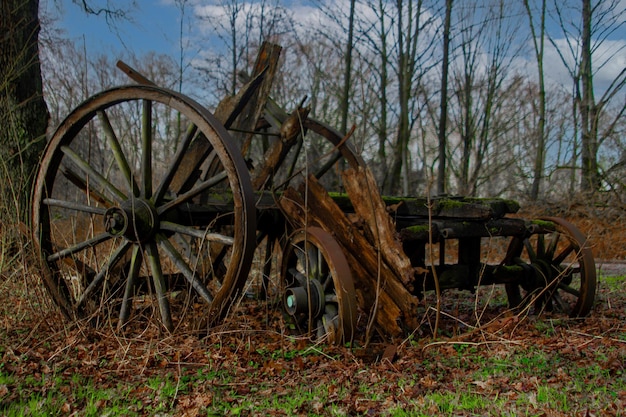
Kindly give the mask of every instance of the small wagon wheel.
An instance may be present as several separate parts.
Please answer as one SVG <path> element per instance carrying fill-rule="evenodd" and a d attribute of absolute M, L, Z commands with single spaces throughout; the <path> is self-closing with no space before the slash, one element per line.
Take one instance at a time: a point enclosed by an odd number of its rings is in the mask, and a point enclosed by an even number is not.
<path fill-rule="evenodd" d="M 185 319 L 199 315 L 192 309 L 204 306 L 203 314 L 210 324 L 223 318 L 246 281 L 254 251 L 256 222 L 253 194 L 248 171 L 239 149 L 219 122 L 199 104 L 180 94 L 153 86 L 140 85 L 115 88 L 96 95 L 77 107 L 61 124 L 47 146 L 36 181 L 33 197 L 34 240 L 38 243 L 46 267 L 45 284 L 55 301 L 70 318 L 88 318 L 93 324 L 128 328 L 147 314 L 170 331 L 189 325 Z"/>
<path fill-rule="evenodd" d="M 252 174 L 253 187 L 258 190 L 282 190 L 289 186 L 295 186 L 311 175 L 317 179 L 330 191 L 341 191 L 341 181 L 339 171 L 333 168 L 339 164 L 343 164 L 343 168 L 353 168 L 366 165 L 348 137 L 344 136 L 334 129 L 319 121 L 307 117 L 300 119 L 294 116 L 298 114 L 297 110 L 284 121 L 282 126 L 278 126 L 275 120 L 273 125 L 264 121 L 260 122 L 261 129 L 257 133 L 261 140 L 255 141 L 256 146 L 243 145 L 248 151 L 246 157 L 253 161 Z M 285 125 L 291 126 L 292 136 L 295 140 L 284 142 L 281 137 Z M 274 152 L 273 156 L 267 157 L 279 148 L 282 152 Z M 275 153 L 282 155 L 277 158 Z"/>
<path fill-rule="evenodd" d="M 340 246 L 329 233 L 317 227 L 309 227 L 295 232 L 288 238 L 283 253 L 281 275 L 285 287 L 283 300 L 285 311 L 292 320 L 297 332 L 310 335 L 317 340 L 328 338 L 328 343 L 352 342 L 356 325 L 356 300 L 353 281 L 349 266 Z"/>
<path fill-rule="evenodd" d="M 319 135 L 329 141 L 333 145 L 333 150 L 326 158 L 322 159 L 324 161 L 314 173 L 316 177 L 321 178 L 334 163 L 342 159 L 347 162 L 349 168 L 355 168 L 366 165 L 364 161 L 357 151 L 351 140 L 346 140 L 345 136 L 339 133 L 338 131 L 323 123 L 314 119 L 305 119 L 303 124 L 306 129 Z"/>
<path fill-rule="evenodd" d="M 518 284 L 507 284 L 506 289 L 510 307 L 514 308 L 534 303 L 536 313 L 551 311 L 566 314 L 572 317 L 584 317 L 591 311 L 595 299 L 596 283 L 596 273 L 594 260 L 586 239 L 580 231 L 570 223 L 560 218 L 548 217 L 541 219 L 553 223 L 556 227 L 554 232 L 545 234 L 535 234 L 525 239 L 512 237 L 504 264 L 519 264 L 529 268 L 530 274 L 533 278 Z"/>

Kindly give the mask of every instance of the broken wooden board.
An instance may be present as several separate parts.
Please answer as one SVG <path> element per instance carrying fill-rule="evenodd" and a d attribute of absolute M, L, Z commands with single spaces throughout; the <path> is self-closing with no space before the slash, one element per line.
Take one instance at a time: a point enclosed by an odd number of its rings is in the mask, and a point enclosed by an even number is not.
<path fill-rule="evenodd" d="M 407 331 L 413 330 L 417 325 L 415 316 L 419 300 L 401 283 L 396 274 L 380 257 L 378 248 L 371 245 L 360 229 L 353 224 L 314 177 L 310 176 L 307 184 L 298 191 L 290 187 L 284 192 L 279 201 L 280 206 L 293 227 L 300 228 L 310 225 L 318 225 L 333 235 L 342 247 L 352 269 L 359 307 L 372 318 L 383 333 L 392 336 L 401 336 Z"/>
<path fill-rule="evenodd" d="M 268 42 L 263 42 L 255 63 L 251 80 L 235 95 L 224 99 L 220 103 L 215 113 L 221 122 L 238 132 L 233 134 L 239 143 L 245 144 L 253 133 L 265 109 L 274 78 L 278 68 L 278 63 L 282 47 Z"/>
<path fill-rule="evenodd" d="M 345 187 L 357 216 L 363 221 L 367 228 L 365 235 L 370 245 L 380 252 L 384 261 L 400 280 L 406 288 L 412 289 L 415 277 L 414 270 L 409 259 L 404 252 L 393 222 L 380 195 L 371 170 L 365 166 L 345 170 L 342 174 Z"/>

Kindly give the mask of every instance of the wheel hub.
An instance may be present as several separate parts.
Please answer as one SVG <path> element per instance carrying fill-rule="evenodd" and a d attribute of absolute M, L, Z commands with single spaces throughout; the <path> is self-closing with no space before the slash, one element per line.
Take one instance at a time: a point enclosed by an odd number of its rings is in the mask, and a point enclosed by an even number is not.
<path fill-rule="evenodd" d="M 133 198 L 124 202 L 118 207 L 112 207 L 107 210 L 104 216 L 104 226 L 106 231 L 113 236 L 125 237 L 127 239 L 134 242 L 143 242 L 153 237 L 159 225 L 158 215 L 152 204 L 146 200 Z"/>
<path fill-rule="evenodd" d="M 544 288 L 548 286 L 554 280 L 553 271 L 549 263 L 544 260 L 538 260 L 531 265 L 536 271 L 535 276 L 535 286 L 539 288 Z"/>
<path fill-rule="evenodd" d="M 284 301 L 286 310 L 289 315 L 294 316 L 301 314 L 311 314 L 311 317 L 318 317 L 324 310 L 325 303 L 324 296 L 324 292 L 320 282 L 316 280 L 309 280 L 308 285 L 288 288 L 285 293 Z"/>

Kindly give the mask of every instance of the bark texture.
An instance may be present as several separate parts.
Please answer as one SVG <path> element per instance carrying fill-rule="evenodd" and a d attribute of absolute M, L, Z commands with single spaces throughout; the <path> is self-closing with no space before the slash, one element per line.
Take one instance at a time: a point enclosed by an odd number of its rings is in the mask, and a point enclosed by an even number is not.
<path fill-rule="evenodd" d="M 0 156 L 1 162 L 0 203 L 2 207 L 0 219 L 4 224 L 13 224 L 17 221 L 28 221 L 28 204 L 32 182 L 38 165 L 39 158 L 45 145 L 45 136 L 48 120 L 48 111 L 44 100 L 38 47 L 39 21 L 38 14 L 39 0 L 2 0 L 0 14 L 0 127 Z"/>

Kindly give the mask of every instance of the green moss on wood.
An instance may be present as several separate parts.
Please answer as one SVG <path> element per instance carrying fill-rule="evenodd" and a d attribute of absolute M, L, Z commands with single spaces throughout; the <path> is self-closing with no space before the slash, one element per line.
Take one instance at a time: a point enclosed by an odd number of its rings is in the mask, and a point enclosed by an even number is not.
<path fill-rule="evenodd" d="M 405 230 L 408 232 L 417 234 L 421 233 L 425 233 L 429 231 L 431 227 L 427 224 L 423 224 L 425 225 L 415 225 L 404 228 L 403 230 Z"/>
<path fill-rule="evenodd" d="M 441 199 L 443 200 L 438 200 L 436 201 L 437 205 L 437 208 L 441 210 L 450 210 L 462 208 L 462 207 L 467 203 L 461 200 L 445 199 Z"/>
<path fill-rule="evenodd" d="M 539 219 L 534 219 L 530 221 L 530 223 L 538 226 L 545 229 L 555 229 L 555 223 L 554 223 L 550 221 Z"/>

